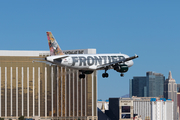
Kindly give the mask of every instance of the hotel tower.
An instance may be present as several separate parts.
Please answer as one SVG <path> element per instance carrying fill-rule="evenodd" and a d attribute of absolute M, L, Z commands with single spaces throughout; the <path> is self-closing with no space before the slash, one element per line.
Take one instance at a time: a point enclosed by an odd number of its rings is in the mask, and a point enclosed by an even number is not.
<path fill-rule="evenodd" d="M 0 53 L 0 109 L 0 118 L 10 119 L 16 119 L 21 116 L 24 116 L 25 118 L 40 119 L 48 119 L 71 120 L 97 120 L 97 77 L 96 70 L 93 74 L 87 75 L 85 79 L 79 79 L 79 71 L 71 69 L 65 67 L 55 66 L 54 65 L 50 66 L 48 64 L 36 62 L 31 62 L 36 58 L 42 58 L 49 55 L 49 51 L 13 51 L 1 50 Z M 64 53 L 69 54 L 95 54 L 97 49 L 84 49 L 82 50 L 75 50 L 63 51 Z"/>

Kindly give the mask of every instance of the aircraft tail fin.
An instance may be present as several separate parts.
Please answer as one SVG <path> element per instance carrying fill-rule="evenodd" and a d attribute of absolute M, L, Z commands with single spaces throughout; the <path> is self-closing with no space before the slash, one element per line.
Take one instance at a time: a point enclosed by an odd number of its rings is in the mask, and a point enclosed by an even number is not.
<path fill-rule="evenodd" d="M 49 31 L 50 32 L 45 32 L 47 33 L 47 37 L 50 51 L 50 55 L 52 56 L 53 55 L 64 55 L 63 51 L 62 51 L 57 42 L 52 33 Z"/>

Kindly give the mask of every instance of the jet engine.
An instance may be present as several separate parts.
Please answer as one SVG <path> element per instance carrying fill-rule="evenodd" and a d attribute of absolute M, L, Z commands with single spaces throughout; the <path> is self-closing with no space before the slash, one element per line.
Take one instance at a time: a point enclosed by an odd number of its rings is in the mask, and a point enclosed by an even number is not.
<path fill-rule="evenodd" d="M 92 74 L 94 71 L 89 70 L 88 72 L 88 70 L 84 71 L 85 70 L 79 70 L 79 72 L 81 72 L 85 74 Z"/>
<path fill-rule="evenodd" d="M 85 78 L 85 74 L 91 74 L 95 71 L 88 71 L 80 70 L 78 71 L 82 73 L 80 74 L 79 75 L 80 80 L 81 78 Z"/>
<path fill-rule="evenodd" d="M 113 65 L 114 69 L 115 70 L 118 72 L 123 73 L 128 71 L 128 66 L 125 64 L 116 64 L 114 67 Z"/>

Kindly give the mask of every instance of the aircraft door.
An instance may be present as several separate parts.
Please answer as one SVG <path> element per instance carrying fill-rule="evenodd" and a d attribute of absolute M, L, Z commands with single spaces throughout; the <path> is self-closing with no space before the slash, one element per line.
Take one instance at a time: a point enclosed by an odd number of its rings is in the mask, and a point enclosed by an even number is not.
<path fill-rule="evenodd" d="M 68 57 L 68 65 L 71 66 L 73 62 L 72 58 L 70 57 Z"/>

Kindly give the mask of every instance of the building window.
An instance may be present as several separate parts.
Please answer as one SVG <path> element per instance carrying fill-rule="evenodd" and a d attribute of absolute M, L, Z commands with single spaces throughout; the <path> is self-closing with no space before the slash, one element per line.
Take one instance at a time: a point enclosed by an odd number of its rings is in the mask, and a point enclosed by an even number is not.
<path fill-rule="evenodd" d="M 130 114 L 123 114 L 122 113 L 121 118 L 130 118 Z"/>
<path fill-rule="evenodd" d="M 122 113 L 124 113 L 127 112 L 125 113 L 130 112 L 130 106 L 122 106 Z"/>

